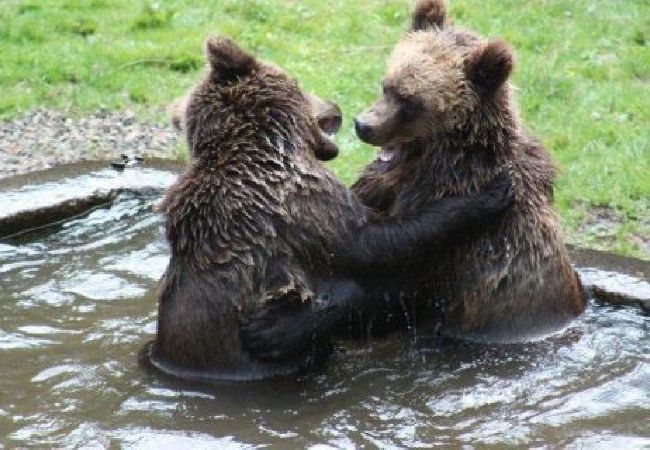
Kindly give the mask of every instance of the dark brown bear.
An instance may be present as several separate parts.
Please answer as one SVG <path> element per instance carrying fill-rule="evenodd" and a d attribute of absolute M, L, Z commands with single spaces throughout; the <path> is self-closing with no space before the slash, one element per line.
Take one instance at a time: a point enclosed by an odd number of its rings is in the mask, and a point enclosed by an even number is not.
<path fill-rule="evenodd" d="M 314 99 L 301 91 L 296 82 L 280 70 L 247 54 L 229 39 L 212 38 L 207 41 L 208 74 L 185 99 L 183 121 L 192 160 L 186 173 L 170 188 L 162 204 L 171 256 L 161 287 L 157 336 L 145 352 L 153 366 L 178 376 L 208 378 L 253 379 L 293 371 L 312 361 L 302 353 L 278 362 L 258 363 L 241 348 L 240 326 L 254 311 L 272 301 L 287 300 L 293 305 L 311 304 L 330 296 L 351 301 L 364 297 L 363 282 L 369 274 L 381 279 L 407 258 L 416 259 L 422 242 L 429 248 L 442 248 L 495 222 L 510 203 L 510 179 L 501 175 L 485 193 L 464 198 L 450 198 L 434 204 L 413 220 L 387 219 L 380 225 L 369 222 L 367 209 L 317 160 L 317 156 L 326 159 L 336 154 L 336 147 L 323 133 L 315 114 Z M 276 322 L 282 322 L 291 331 L 287 317 L 275 317 Z"/>
<path fill-rule="evenodd" d="M 515 206 L 498 225 L 443 254 L 439 248 L 423 248 L 417 264 L 401 277 L 402 292 L 395 286 L 389 296 L 383 295 L 352 307 L 369 317 L 384 313 L 376 304 L 389 302 L 389 310 L 399 312 L 407 291 L 412 301 L 405 308 L 419 325 L 435 323 L 445 335 L 484 341 L 506 342 L 536 338 L 560 328 L 585 309 L 585 297 L 570 263 L 553 208 L 553 185 L 556 169 L 548 153 L 522 126 L 513 103 L 508 79 L 513 67 L 512 49 L 502 40 L 485 41 L 474 33 L 447 24 L 444 0 L 427 0 L 417 3 L 410 30 L 395 49 L 389 61 L 382 94 L 376 103 L 355 120 L 357 133 L 362 140 L 381 147 L 379 157 L 369 165 L 352 189 L 366 206 L 384 217 L 416 216 L 442 198 L 475 194 L 482 183 L 507 167 L 513 171 Z M 277 311 L 267 314 L 260 312 L 246 341 L 259 357 L 271 360 L 297 344 L 270 320 Z M 316 308 L 311 317 L 304 316 L 293 323 L 294 330 L 301 327 L 316 334 L 337 333 L 334 320 L 325 328 L 323 316 L 345 307 L 342 302 L 328 308 Z"/>

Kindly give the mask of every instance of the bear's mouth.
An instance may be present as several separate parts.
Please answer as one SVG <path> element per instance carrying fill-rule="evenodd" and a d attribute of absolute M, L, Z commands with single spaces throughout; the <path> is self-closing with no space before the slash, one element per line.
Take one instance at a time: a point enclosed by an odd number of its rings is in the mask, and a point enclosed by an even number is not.
<path fill-rule="evenodd" d="M 318 124 L 322 138 L 329 142 L 332 145 L 336 145 L 336 135 L 340 128 L 342 124 L 342 117 L 333 115 L 334 116 L 323 117 L 318 119 Z"/>
<path fill-rule="evenodd" d="M 399 148 L 399 145 L 395 143 L 391 143 L 386 145 L 382 147 L 378 153 L 378 157 L 381 161 L 388 162 L 393 160 L 397 153 Z"/>
<path fill-rule="evenodd" d="M 335 135 L 341 127 L 342 123 L 342 116 L 338 107 L 334 110 L 335 111 L 317 118 L 318 125 L 322 132 L 330 138 L 330 140 L 333 140 Z"/>
<path fill-rule="evenodd" d="M 336 145 L 336 140 L 335 133 L 327 133 L 322 130 L 320 132 L 322 138 L 328 141 L 330 144 L 335 145 Z"/>
<path fill-rule="evenodd" d="M 342 123 L 342 114 L 338 106 L 332 102 L 325 102 L 310 94 L 312 107 L 315 111 L 315 115 L 318 129 L 317 139 L 320 143 L 317 146 L 315 153 L 316 157 L 324 162 L 335 158 L 338 154 L 339 150 L 334 137 L 341 127 Z"/>
<path fill-rule="evenodd" d="M 316 158 L 322 161 L 328 161 L 338 156 L 339 150 L 335 138 L 335 131 L 329 133 L 317 126 L 317 130 L 313 130 L 316 141 L 315 143 L 314 154 Z"/>

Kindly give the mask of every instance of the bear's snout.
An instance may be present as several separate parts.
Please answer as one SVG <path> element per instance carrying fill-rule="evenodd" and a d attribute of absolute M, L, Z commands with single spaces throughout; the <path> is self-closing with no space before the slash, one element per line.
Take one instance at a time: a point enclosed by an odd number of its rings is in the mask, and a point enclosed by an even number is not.
<path fill-rule="evenodd" d="M 363 141 L 369 143 L 372 138 L 373 131 L 373 127 L 363 122 L 357 117 L 354 120 L 355 130 L 358 137 Z"/>

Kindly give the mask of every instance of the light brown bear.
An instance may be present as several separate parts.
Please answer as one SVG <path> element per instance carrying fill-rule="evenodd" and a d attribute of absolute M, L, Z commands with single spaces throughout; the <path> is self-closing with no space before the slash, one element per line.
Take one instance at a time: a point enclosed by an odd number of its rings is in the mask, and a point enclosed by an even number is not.
<path fill-rule="evenodd" d="M 514 59 L 512 48 L 502 40 L 484 40 L 475 33 L 447 24 L 444 0 L 422 0 L 416 5 L 411 29 L 396 47 L 389 60 L 380 99 L 355 119 L 357 134 L 363 141 L 381 147 L 378 159 L 368 166 L 352 189 L 365 203 L 389 217 L 415 214 L 440 198 L 470 194 L 504 167 L 512 167 L 516 203 L 500 226 L 465 244 L 457 247 L 419 274 L 429 300 L 421 300 L 418 306 L 429 310 L 432 303 L 441 304 L 441 328 L 444 334 L 487 341 L 511 341 L 538 337 L 558 329 L 585 310 L 585 298 L 580 284 L 572 268 L 553 207 L 553 186 L 556 170 L 549 154 L 523 127 L 513 100 L 509 81 Z"/>
<path fill-rule="evenodd" d="M 559 329 L 585 309 L 585 295 L 570 262 L 553 208 L 553 186 L 556 170 L 549 154 L 522 126 L 514 104 L 508 79 L 513 68 L 514 56 L 510 46 L 501 40 L 486 41 L 473 32 L 452 26 L 446 22 L 446 6 L 443 0 L 421 0 L 416 6 L 410 30 L 396 47 L 389 61 L 381 95 L 377 102 L 355 119 L 356 132 L 364 142 L 381 147 L 379 157 L 366 168 L 352 190 L 378 218 L 416 217 L 440 199 L 475 194 L 481 184 L 506 168 L 512 170 L 516 204 L 497 225 L 443 252 L 421 241 L 418 261 L 404 261 L 404 267 L 393 277 L 392 288 L 376 290 L 376 297 L 366 296 L 366 302 L 356 302 L 352 307 L 367 322 L 367 334 L 373 336 L 416 323 L 418 331 L 425 325 L 435 324 L 443 335 L 489 342 L 510 342 L 539 338 Z M 346 309 L 345 300 L 312 309 L 311 315 L 274 309 L 262 310 L 248 329 L 246 344 L 259 359 L 269 360 L 289 356 L 300 343 L 274 322 L 278 316 L 293 315 L 292 334 L 316 336 L 339 333 L 334 321 L 323 318 L 334 311 Z M 408 316 L 406 322 L 383 319 L 400 314 Z"/>

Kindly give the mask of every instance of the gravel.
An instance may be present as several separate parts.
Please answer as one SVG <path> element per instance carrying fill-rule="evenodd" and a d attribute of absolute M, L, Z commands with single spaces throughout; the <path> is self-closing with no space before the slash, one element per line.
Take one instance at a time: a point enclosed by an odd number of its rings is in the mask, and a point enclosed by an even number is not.
<path fill-rule="evenodd" d="M 171 126 L 139 121 L 131 111 L 109 112 L 101 110 L 82 118 L 70 118 L 57 111 L 39 109 L 9 121 L 0 121 L 0 178 L 47 168 L 60 164 L 86 160 L 107 160 L 118 159 L 120 155 L 150 157 L 169 157 L 180 137 L 178 133 Z"/>

